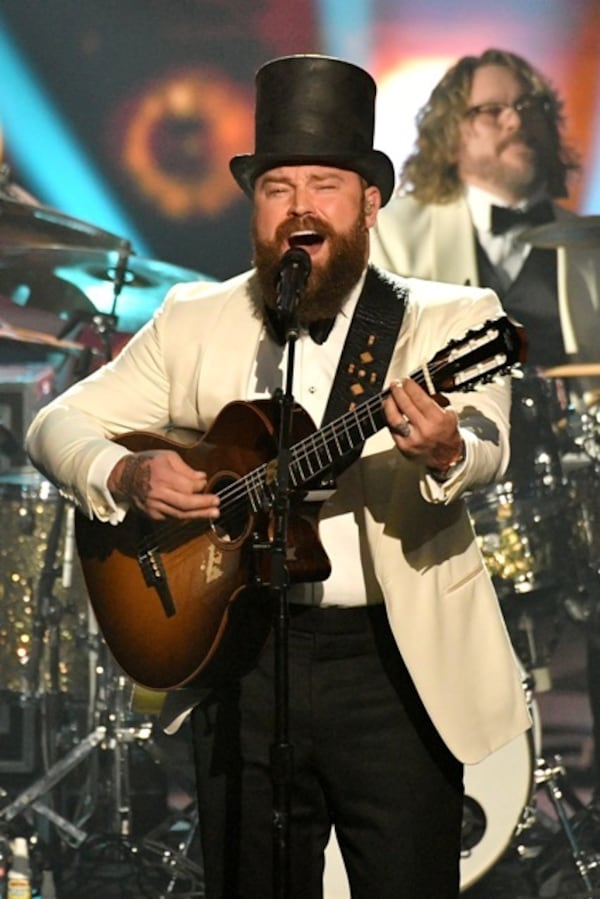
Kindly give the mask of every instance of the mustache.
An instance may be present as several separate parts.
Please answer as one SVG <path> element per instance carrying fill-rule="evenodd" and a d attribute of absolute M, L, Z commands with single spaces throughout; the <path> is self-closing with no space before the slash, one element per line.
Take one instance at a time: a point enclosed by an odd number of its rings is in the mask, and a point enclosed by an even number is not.
<path fill-rule="evenodd" d="M 500 149 L 501 151 L 507 148 L 513 144 L 519 144 L 524 145 L 536 152 L 539 148 L 539 144 L 537 140 L 531 136 L 521 131 L 508 137 L 503 141 L 500 142 Z"/>

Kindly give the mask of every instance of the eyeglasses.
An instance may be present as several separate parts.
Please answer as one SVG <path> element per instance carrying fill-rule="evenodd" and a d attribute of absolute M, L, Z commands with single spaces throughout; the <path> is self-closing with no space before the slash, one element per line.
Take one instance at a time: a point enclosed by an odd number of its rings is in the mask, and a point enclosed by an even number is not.
<path fill-rule="evenodd" d="M 488 102 L 468 108 L 465 113 L 465 117 L 472 119 L 478 117 L 490 123 L 496 124 L 508 110 L 513 110 L 522 118 L 549 114 L 551 110 L 551 104 L 549 100 L 542 96 L 531 95 L 522 97 L 512 103 Z"/>

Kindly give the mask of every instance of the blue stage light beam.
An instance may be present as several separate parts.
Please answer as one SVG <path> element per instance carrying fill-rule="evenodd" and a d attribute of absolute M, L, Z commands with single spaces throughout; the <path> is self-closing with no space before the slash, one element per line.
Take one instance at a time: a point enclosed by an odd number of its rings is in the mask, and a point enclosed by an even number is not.
<path fill-rule="evenodd" d="M 110 187 L 96 170 L 71 129 L 57 110 L 51 98 L 37 81 L 15 43 L 10 37 L 8 28 L 0 13 L 0 124 L 11 155 L 27 183 L 26 187 L 44 203 L 54 207 L 67 215 L 80 219 L 128 240 L 139 255 L 150 255 L 144 239 L 114 197 Z"/>
<path fill-rule="evenodd" d="M 596 104 L 594 119 L 595 130 L 591 150 L 589 154 L 589 161 L 585 162 L 586 186 L 585 194 L 580 204 L 580 210 L 582 214 L 592 214 L 596 215 L 600 213 L 600 99 Z"/>
<path fill-rule="evenodd" d="M 316 7 L 324 53 L 347 60 L 368 69 L 371 61 L 372 53 L 372 32 L 371 25 L 374 13 L 372 0 L 319 0 Z"/>

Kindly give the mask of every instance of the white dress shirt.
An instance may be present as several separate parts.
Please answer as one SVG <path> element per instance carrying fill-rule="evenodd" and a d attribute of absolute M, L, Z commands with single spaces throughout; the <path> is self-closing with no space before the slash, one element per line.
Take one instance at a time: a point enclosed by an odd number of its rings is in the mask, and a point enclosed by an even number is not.
<path fill-rule="evenodd" d="M 336 509 L 336 494 L 324 502 L 321 510 L 319 538 L 332 564 L 332 572 L 329 578 L 322 582 L 292 585 L 287 592 L 291 602 L 313 605 L 355 606 L 373 602 L 382 602 L 383 598 L 375 580 L 368 584 L 361 562 L 359 531 L 353 514 Z M 318 429 L 321 425 L 331 387 L 358 299 L 364 283 L 364 276 L 353 290 L 338 316 L 325 344 L 317 345 L 307 332 L 301 332 L 295 344 L 293 382 L 292 391 L 294 398 L 310 416 Z M 284 386 L 287 373 L 288 347 L 282 348 L 266 338 L 261 344 L 248 391 L 249 399 L 270 397 L 276 388 Z"/>

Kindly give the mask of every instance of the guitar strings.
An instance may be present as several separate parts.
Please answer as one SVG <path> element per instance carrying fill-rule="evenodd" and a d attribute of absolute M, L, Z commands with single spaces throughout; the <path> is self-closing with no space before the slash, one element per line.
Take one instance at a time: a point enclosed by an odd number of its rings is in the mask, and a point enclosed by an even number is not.
<path fill-rule="evenodd" d="M 302 462 L 315 457 L 320 461 L 318 446 L 319 441 L 323 446 L 329 444 L 343 422 L 346 435 L 350 430 L 346 422 L 354 422 L 360 431 L 365 430 L 360 426 L 370 421 L 373 427 L 373 434 L 380 428 L 375 425 L 374 413 L 381 410 L 381 402 L 389 393 L 389 389 L 377 396 L 370 398 L 325 427 L 316 435 L 311 435 L 292 447 L 292 459 L 290 466 L 292 484 L 295 488 L 299 482 L 293 473 L 301 467 Z M 267 495 L 269 486 L 266 477 L 268 462 L 217 491 L 221 501 L 220 506 L 221 520 L 245 510 L 250 506 L 253 512 L 259 512 Z M 155 551 L 161 546 L 165 548 L 177 540 L 183 529 L 192 525 L 201 526 L 203 522 L 170 520 L 153 525 L 153 533 L 145 536 L 140 542 L 144 551 Z M 333 460 L 329 459 L 326 465 L 321 464 L 320 471 L 311 471 L 311 476 L 315 476 L 325 470 Z M 205 529 L 211 526 L 209 522 L 204 522 Z"/>
<path fill-rule="evenodd" d="M 316 458 L 320 468 L 309 473 L 311 478 L 326 471 L 334 459 L 329 458 L 324 465 L 319 455 L 319 451 L 327 448 L 334 439 L 339 451 L 341 446 L 335 436 L 342 432 L 352 441 L 350 432 L 352 427 L 358 428 L 361 438 L 348 448 L 347 452 L 378 431 L 384 425 L 381 419 L 382 401 L 390 394 L 390 387 L 381 393 L 364 401 L 315 433 L 305 438 L 292 448 L 292 460 L 290 464 L 290 475 L 294 488 L 309 478 L 297 478 L 295 472 L 302 474 L 301 464 Z M 253 512 L 259 512 L 268 496 L 269 486 L 266 476 L 269 461 L 216 492 L 221 497 L 220 520 L 226 520 L 227 516 L 251 508 Z M 171 520 L 154 526 L 154 533 L 141 541 L 145 547 L 148 543 L 161 544 L 165 541 L 171 542 L 184 528 L 192 526 L 206 530 L 212 525 L 208 522 L 190 521 L 183 522 Z M 448 365 L 447 353 L 440 359 L 434 359 L 426 368 L 422 368 L 410 375 L 411 379 L 423 387 Z M 371 433 L 362 433 L 367 422 L 371 428 Z M 449 346 L 447 352 L 455 347 Z M 158 549 L 157 545 L 150 548 Z"/>

